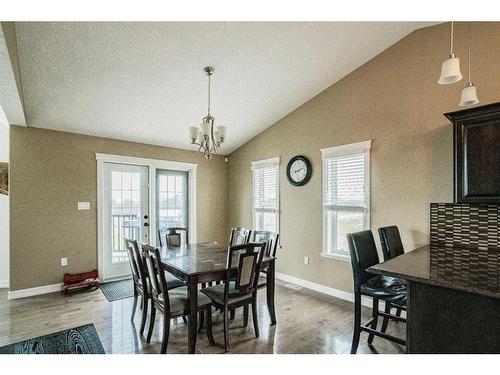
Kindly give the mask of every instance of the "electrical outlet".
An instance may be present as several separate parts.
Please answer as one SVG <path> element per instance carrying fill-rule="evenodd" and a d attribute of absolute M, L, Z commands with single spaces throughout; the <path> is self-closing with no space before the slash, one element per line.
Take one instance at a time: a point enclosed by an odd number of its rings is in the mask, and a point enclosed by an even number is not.
<path fill-rule="evenodd" d="M 305 256 L 307 257 L 304 257 L 304 264 L 307 265 L 311 262 L 310 261 L 309 257 Z"/>
<path fill-rule="evenodd" d="M 68 263 L 67 258 L 61 258 L 61 266 L 63 266 L 63 267 L 68 265 Z"/>

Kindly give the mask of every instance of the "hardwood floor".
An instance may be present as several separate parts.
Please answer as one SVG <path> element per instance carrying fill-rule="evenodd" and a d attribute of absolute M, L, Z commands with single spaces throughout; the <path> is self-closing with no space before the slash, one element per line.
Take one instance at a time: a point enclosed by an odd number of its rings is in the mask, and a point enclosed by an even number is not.
<path fill-rule="evenodd" d="M 260 337 L 255 338 L 251 320 L 247 328 L 242 327 L 242 310 L 237 311 L 235 320 L 230 323 L 230 337 L 231 353 L 349 353 L 352 335 L 353 307 L 352 303 L 289 284 L 278 281 L 276 287 L 277 326 L 270 326 L 265 300 L 265 290 L 259 291 L 259 315 Z M 89 323 L 94 323 L 106 353 L 159 353 L 160 349 L 161 319 L 157 318 L 154 333 L 150 344 L 145 343 L 145 338 L 139 335 L 140 314 L 136 313 L 134 323 L 130 323 L 131 298 L 109 303 L 100 290 L 75 293 L 68 297 L 58 293 L 8 301 L 6 290 L 0 290 L 0 346 L 78 326 Z M 205 332 L 199 334 L 197 344 L 197 353 L 223 353 L 222 315 L 214 313 L 214 334 L 217 346 L 209 346 Z M 187 353 L 187 327 L 180 319 L 172 324 L 168 349 L 168 353 Z M 379 338 L 375 338 L 372 347 L 366 344 L 367 334 L 362 334 L 358 353 L 403 353 L 405 348 Z M 391 322 L 387 332 L 404 338 L 405 325 Z M 363 307 L 363 318 L 367 320 L 371 313 L 369 309 Z"/>

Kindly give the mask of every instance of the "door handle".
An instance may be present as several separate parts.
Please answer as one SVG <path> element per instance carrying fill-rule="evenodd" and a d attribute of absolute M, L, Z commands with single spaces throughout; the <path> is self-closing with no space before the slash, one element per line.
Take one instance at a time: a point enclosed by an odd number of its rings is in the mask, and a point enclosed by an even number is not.
<path fill-rule="evenodd" d="M 145 222 L 144 225 L 146 227 L 150 226 L 149 225 L 149 223 Z"/>

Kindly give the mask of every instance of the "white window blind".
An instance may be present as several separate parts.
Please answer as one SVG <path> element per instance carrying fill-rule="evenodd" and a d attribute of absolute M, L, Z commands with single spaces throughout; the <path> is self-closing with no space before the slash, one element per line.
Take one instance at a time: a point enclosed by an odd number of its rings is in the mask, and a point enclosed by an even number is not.
<path fill-rule="evenodd" d="M 252 162 L 253 188 L 253 226 L 254 230 L 266 230 L 278 233 L 279 223 L 279 158 L 275 158 L 261 161 Z"/>
<path fill-rule="evenodd" d="M 371 143 L 367 141 L 349 145 L 345 145 L 322 150 L 323 160 L 323 255 L 338 255 L 342 257 L 348 257 L 347 233 L 360 231 L 369 228 L 369 151 Z"/>

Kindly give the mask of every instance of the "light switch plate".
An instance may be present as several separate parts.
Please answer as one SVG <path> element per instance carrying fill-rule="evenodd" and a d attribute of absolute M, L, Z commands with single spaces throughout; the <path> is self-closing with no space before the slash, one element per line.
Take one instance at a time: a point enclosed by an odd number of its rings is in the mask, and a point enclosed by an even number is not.
<path fill-rule="evenodd" d="M 78 202 L 78 210 L 89 210 L 90 208 L 90 202 Z"/>
<path fill-rule="evenodd" d="M 304 264 L 307 265 L 310 263 L 309 257 L 305 256 L 307 257 L 304 257 Z"/>
<path fill-rule="evenodd" d="M 61 266 L 67 266 L 68 262 L 67 263 L 67 258 L 61 258 Z"/>

